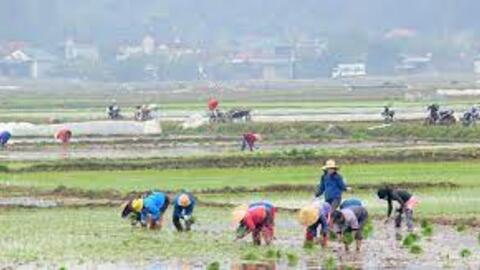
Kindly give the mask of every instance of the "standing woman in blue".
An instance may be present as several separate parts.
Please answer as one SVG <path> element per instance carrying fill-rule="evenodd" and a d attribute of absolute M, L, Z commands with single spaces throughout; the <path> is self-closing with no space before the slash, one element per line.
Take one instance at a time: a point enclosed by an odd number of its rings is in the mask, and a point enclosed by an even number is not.
<path fill-rule="evenodd" d="M 7 131 L 2 131 L 0 134 L 0 147 L 5 147 L 5 146 L 11 137 L 11 133 Z"/>
<path fill-rule="evenodd" d="M 332 211 L 336 210 L 339 206 L 342 200 L 342 193 L 348 189 L 342 177 L 338 172 L 339 168 L 336 164 L 334 160 L 330 159 L 325 164 L 322 168 L 324 173 L 321 177 L 320 183 L 317 188 L 315 196 L 319 197 L 324 194 L 326 203 L 327 201 L 331 206 Z"/>

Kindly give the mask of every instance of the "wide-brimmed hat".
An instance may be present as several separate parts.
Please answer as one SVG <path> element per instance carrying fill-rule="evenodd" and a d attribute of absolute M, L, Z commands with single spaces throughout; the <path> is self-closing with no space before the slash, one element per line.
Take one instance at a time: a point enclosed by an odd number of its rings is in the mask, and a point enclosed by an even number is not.
<path fill-rule="evenodd" d="M 300 210 L 297 217 L 300 224 L 304 226 L 310 226 L 317 222 L 317 221 L 319 217 L 319 212 L 318 208 L 314 207 L 313 205 L 309 205 L 300 209 Z"/>
<path fill-rule="evenodd" d="M 248 209 L 248 205 L 244 204 L 243 204 L 234 208 L 232 212 L 232 222 L 233 224 L 237 224 L 241 221 L 243 220 L 247 213 Z"/>
<path fill-rule="evenodd" d="M 335 160 L 331 159 L 330 159 L 328 160 L 327 160 L 322 168 L 323 170 L 330 169 L 339 169 L 339 165 L 338 167 L 336 163 Z"/>

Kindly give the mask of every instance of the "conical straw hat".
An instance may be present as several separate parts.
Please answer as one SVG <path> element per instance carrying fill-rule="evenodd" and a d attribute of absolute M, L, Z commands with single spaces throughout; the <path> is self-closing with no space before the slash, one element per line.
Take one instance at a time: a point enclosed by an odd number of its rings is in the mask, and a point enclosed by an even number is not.
<path fill-rule="evenodd" d="M 247 213 L 248 207 L 249 206 L 245 204 L 235 207 L 232 213 L 232 223 L 235 224 L 239 223 L 245 216 Z"/>
<path fill-rule="evenodd" d="M 339 169 L 339 167 L 336 163 L 335 160 L 331 159 L 329 161 L 328 159 L 322 168 L 323 170 L 332 169 Z"/>
<path fill-rule="evenodd" d="M 300 224 L 306 226 L 310 226 L 314 224 L 318 220 L 319 216 L 319 212 L 318 208 L 315 207 L 310 205 L 310 206 L 303 207 L 299 212 L 298 215 L 298 220 Z"/>

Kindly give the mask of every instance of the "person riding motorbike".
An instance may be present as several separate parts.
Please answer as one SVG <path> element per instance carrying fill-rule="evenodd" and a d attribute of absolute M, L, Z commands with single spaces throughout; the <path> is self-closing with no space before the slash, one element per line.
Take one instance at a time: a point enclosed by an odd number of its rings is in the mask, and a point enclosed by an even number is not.
<path fill-rule="evenodd" d="M 151 118 L 151 111 L 148 107 L 148 106 L 144 104 L 140 106 L 136 106 L 136 109 L 134 117 L 136 121 L 143 121 L 150 120 Z"/>
<path fill-rule="evenodd" d="M 391 110 L 389 106 L 384 106 L 384 110 L 383 110 L 382 114 L 381 114 L 384 119 L 385 122 L 392 122 L 395 114 L 395 111 Z"/>
<path fill-rule="evenodd" d="M 429 116 L 430 120 L 432 123 L 436 123 L 439 119 L 439 105 L 437 104 L 432 104 L 428 106 L 427 109 L 429 112 Z"/>
<path fill-rule="evenodd" d="M 462 118 L 462 122 L 464 126 L 468 126 L 473 125 L 475 124 L 477 119 L 479 119 L 480 115 L 480 113 L 477 107 L 478 106 L 472 106 L 470 109 L 465 112 Z"/>
<path fill-rule="evenodd" d="M 107 116 L 110 119 L 117 119 L 121 118 L 120 111 L 120 110 L 119 106 L 114 103 L 110 105 L 109 105 L 106 110 Z"/>
<path fill-rule="evenodd" d="M 440 108 L 438 104 L 433 104 L 427 107 L 428 112 L 429 110 L 429 115 L 426 119 L 426 123 L 431 125 L 440 124 L 446 125 L 455 123 L 456 119 L 454 115 L 454 110 L 450 109 L 444 110 L 440 110 Z"/>

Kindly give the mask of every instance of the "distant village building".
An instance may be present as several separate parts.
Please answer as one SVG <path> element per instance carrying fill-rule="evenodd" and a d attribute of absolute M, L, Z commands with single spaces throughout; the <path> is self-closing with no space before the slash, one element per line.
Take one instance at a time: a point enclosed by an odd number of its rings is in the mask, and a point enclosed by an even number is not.
<path fill-rule="evenodd" d="M 74 60 L 86 60 L 96 62 L 100 60 L 100 54 L 98 49 L 96 46 L 89 44 L 82 44 L 76 43 L 73 39 L 69 39 L 65 42 L 64 49 L 64 55 L 65 59 L 69 61 Z"/>
<path fill-rule="evenodd" d="M 234 57 L 230 62 L 234 69 L 234 73 L 242 73 L 245 79 L 279 80 L 292 79 L 294 78 L 294 72 L 293 67 L 295 59 L 290 56 L 263 55 L 253 56 L 246 53 L 241 53 Z"/>
<path fill-rule="evenodd" d="M 143 53 L 147 55 L 151 55 L 155 53 L 156 45 L 155 40 L 151 35 L 146 35 L 143 39 L 142 41 L 142 45 Z"/>
<path fill-rule="evenodd" d="M 399 65 L 397 65 L 395 69 L 399 72 L 402 73 L 419 73 L 432 70 L 433 69 L 432 60 L 432 53 L 428 53 L 424 56 L 409 56 L 405 55 L 401 56 L 401 59 Z"/>
<path fill-rule="evenodd" d="M 344 64 L 339 64 L 332 70 L 332 74 L 331 77 L 334 78 L 355 77 L 367 76 L 366 68 L 366 64 L 364 63 L 342 63 Z"/>
<path fill-rule="evenodd" d="M 40 49 L 30 48 L 21 48 L 13 51 L 2 57 L 0 61 L 0 73 L 2 76 L 19 78 L 30 78 L 35 79 L 48 77 L 53 69 L 58 59 L 53 55 Z"/>
<path fill-rule="evenodd" d="M 385 39 L 399 39 L 412 38 L 416 36 L 417 36 L 417 32 L 415 29 L 405 28 L 394 28 L 387 32 L 384 36 Z"/>

